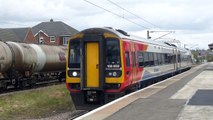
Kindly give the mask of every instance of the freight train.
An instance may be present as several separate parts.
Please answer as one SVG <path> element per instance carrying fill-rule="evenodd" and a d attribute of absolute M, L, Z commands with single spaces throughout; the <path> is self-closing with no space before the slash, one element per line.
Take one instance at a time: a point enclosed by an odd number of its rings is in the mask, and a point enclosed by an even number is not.
<path fill-rule="evenodd" d="M 3 90 L 8 88 L 6 87 L 12 86 L 16 88 L 23 88 L 27 86 L 32 86 L 36 84 L 38 82 L 44 81 L 52 79 L 58 79 L 60 80 L 65 79 L 66 73 L 65 74 L 66 59 L 66 55 L 67 47 L 61 46 L 52 46 L 44 45 L 30 44 L 14 42 L 6 42 L 0 41 L 0 73 L 2 74 L 0 80 L 0 90 Z"/>
<path fill-rule="evenodd" d="M 122 30 L 116 30 L 109 28 L 91 28 L 82 31 L 72 37 L 69 42 L 66 70 L 66 85 L 69 91 L 73 101 L 77 109 L 90 109 L 94 106 L 104 104 L 126 94 L 129 90 L 133 89 L 139 89 L 150 82 L 157 81 L 161 80 L 162 78 L 166 78 L 191 68 L 191 52 L 186 49 L 178 47 L 176 45 L 165 42 L 158 42 L 150 40 L 143 38 L 133 36 Z"/>

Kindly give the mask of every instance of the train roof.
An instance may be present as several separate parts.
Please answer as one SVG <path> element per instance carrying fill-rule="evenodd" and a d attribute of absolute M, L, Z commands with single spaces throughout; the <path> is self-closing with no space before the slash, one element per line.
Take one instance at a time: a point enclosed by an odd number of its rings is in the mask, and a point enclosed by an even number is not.
<path fill-rule="evenodd" d="M 115 35 L 120 38 L 129 40 L 142 42 L 150 44 L 158 45 L 171 48 L 176 48 L 180 50 L 187 51 L 189 51 L 184 48 L 178 47 L 176 45 L 168 43 L 169 42 L 162 42 L 150 40 L 145 38 L 133 35 L 131 35 L 124 31 L 119 29 L 114 29 L 110 27 L 106 27 L 102 28 L 90 28 L 82 31 L 82 33 L 92 33 L 103 34 L 107 32 Z"/>

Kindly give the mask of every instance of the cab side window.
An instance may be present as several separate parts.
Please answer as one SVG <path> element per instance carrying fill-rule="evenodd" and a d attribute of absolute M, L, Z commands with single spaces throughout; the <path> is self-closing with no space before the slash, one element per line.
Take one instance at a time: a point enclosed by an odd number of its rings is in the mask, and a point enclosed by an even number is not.
<path fill-rule="evenodd" d="M 130 67 L 130 61 L 129 52 L 125 52 L 126 65 L 126 67 Z"/>

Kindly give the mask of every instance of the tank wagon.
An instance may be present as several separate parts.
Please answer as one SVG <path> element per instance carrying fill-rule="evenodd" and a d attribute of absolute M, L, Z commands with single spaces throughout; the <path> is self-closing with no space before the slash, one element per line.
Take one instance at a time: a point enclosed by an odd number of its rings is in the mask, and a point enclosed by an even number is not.
<path fill-rule="evenodd" d="M 0 89 L 6 89 L 8 86 L 13 85 L 17 88 L 21 88 L 26 86 L 28 85 L 33 86 L 36 82 L 41 81 L 49 80 L 53 78 L 57 78 L 57 79 L 61 80 L 66 77 L 65 76 L 65 68 L 66 60 L 65 56 L 67 49 L 66 47 L 60 46 L 53 46 L 43 45 L 31 44 L 12 42 L 4 42 L 0 41 L 0 72 L 3 76 L 0 80 Z"/>
<path fill-rule="evenodd" d="M 133 89 L 139 89 L 145 85 L 151 82 L 155 81 L 159 81 L 163 78 L 168 77 L 191 68 L 191 52 L 187 50 L 168 43 L 158 42 L 137 37 L 130 35 L 124 31 L 120 30 L 116 30 L 108 28 L 92 28 L 84 30 L 73 36 L 69 42 L 68 53 L 68 59 L 66 67 L 66 85 L 69 91 L 73 101 L 77 109 L 90 109 L 97 105 L 98 106 L 102 104 L 106 103 L 119 97 L 125 94 L 129 91 Z"/>

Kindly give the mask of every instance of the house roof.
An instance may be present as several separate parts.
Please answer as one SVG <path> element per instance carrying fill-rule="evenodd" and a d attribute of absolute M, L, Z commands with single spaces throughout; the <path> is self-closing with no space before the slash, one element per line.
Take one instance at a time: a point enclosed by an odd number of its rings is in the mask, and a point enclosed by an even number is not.
<path fill-rule="evenodd" d="M 32 28 L 3 28 L 5 29 L 0 29 L 0 40 L 5 41 L 13 41 L 22 42 L 24 41 L 29 30 L 30 29 Z"/>
<path fill-rule="evenodd" d="M 44 32 L 49 36 L 62 36 L 64 35 L 71 36 L 77 33 L 78 31 L 75 29 L 64 23 L 60 21 L 55 21 L 51 20 L 50 22 L 43 22 L 33 27 L 32 28 L 33 34 L 36 35 L 39 31 L 43 31 Z"/>

